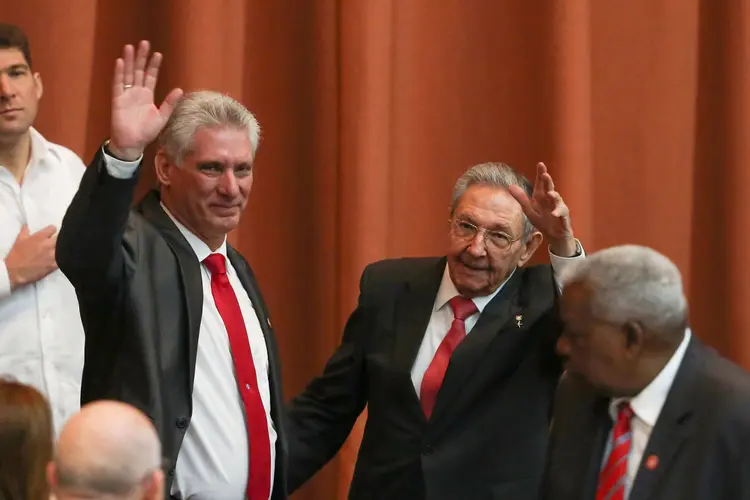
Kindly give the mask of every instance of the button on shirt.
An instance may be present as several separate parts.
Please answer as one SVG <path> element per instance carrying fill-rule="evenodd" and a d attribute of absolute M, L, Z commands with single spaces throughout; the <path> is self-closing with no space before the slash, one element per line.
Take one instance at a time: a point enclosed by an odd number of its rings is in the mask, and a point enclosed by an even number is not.
<path fill-rule="evenodd" d="M 245 498 L 249 467 L 248 435 L 244 408 L 237 384 L 227 330 L 213 298 L 210 271 L 201 263 L 203 306 L 199 333 L 192 400 L 193 412 L 189 422 L 177 422 L 187 429 L 177 460 L 174 483 L 170 492 L 179 498 L 194 500 L 239 500 Z M 260 394 L 266 413 L 270 442 L 271 464 L 271 485 L 274 479 L 277 432 L 270 415 L 271 403 L 269 377 L 269 361 L 265 338 L 253 305 L 229 259 L 226 259 L 227 275 L 237 297 L 246 327 Z M 200 262 L 212 253 L 209 247 L 175 218 L 162 203 L 162 207 L 185 238 Z M 139 162 L 124 162 L 105 155 L 108 174 L 118 178 L 130 178 L 134 173 Z M 226 239 L 215 252 L 226 256 Z"/>
<path fill-rule="evenodd" d="M 24 224 L 34 233 L 51 224 L 59 230 L 64 215 L 79 186 L 85 167 L 80 158 L 67 148 L 46 141 L 33 127 L 30 131 L 32 144 L 30 161 L 20 185 L 11 172 L 0 166 L 0 375 L 9 375 L 19 381 L 34 386 L 47 396 L 52 409 L 55 429 L 58 433 L 64 421 L 79 409 L 84 347 L 84 337 L 75 290 L 65 276 L 58 270 L 35 283 L 11 291 L 9 275 L 4 261 Z"/>

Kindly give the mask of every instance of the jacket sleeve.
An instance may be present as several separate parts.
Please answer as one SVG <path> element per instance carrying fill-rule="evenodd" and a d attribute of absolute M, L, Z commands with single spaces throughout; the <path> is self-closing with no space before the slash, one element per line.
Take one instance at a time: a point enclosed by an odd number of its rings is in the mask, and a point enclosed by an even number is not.
<path fill-rule="evenodd" d="M 126 227 L 131 203 L 138 180 L 138 163 L 134 165 L 130 176 L 115 177 L 101 147 L 84 174 L 79 189 L 67 210 L 57 240 L 56 257 L 59 268 L 72 283 L 81 302 L 86 303 L 97 302 L 116 293 L 124 280 L 126 253 L 123 248 L 123 237 Z"/>
<path fill-rule="evenodd" d="M 366 299 L 368 269 L 364 270 L 360 283 L 360 293 L 358 306 L 347 321 L 341 343 L 324 368 L 323 374 L 314 379 L 301 394 L 292 400 L 287 408 L 289 447 L 289 473 L 288 488 L 290 495 L 309 479 L 336 454 L 344 443 L 357 419 L 364 409 L 367 401 L 365 362 L 366 347 L 370 334 L 369 330 L 372 323 L 370 309 Z"/>

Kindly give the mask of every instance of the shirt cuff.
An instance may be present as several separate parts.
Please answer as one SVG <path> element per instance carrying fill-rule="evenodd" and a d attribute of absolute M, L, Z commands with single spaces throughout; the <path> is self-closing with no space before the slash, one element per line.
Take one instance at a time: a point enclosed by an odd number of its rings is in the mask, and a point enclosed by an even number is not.
<path fill-rule="evenodd" d="M 559 278 L 565 268 L 578 262 L 585 258 L 585 252 L 579 240 L 576 238 L 576 255 L 572 257 L 562 257 L 556 255 L 548 248 L 555 284 L 559 292 L 561 293 L 562 289 Z"/>
<path fill-rule="evenodd" d="M 0 260 L 0 300 L 5 298 L 11 295 L 11 286 L 9 274 L 4 260 Z"/>
<path fill-rule="evenodd" d="M 143 154 L 137 161 L 124 161 L 108 155 L 104 147 L 102 147 L 102 151 L 105 161 L 107 172 L 112 177 L 120 179 L 129 179 L 133 177 L 143 158 Z"/>

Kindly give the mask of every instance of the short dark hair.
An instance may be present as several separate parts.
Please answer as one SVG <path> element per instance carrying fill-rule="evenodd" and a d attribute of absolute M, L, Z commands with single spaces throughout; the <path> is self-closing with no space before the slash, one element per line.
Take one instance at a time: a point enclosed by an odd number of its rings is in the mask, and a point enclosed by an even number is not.
<path fill-rule="evenodd" d="M 14 48 L 20 50 L 30 68 L 32 63 L 31 58 L 30 45 L 27 37 L 21 28 L 15 25 L 3 23 L 0 23 L 0 49 L 5 49 Z"/>

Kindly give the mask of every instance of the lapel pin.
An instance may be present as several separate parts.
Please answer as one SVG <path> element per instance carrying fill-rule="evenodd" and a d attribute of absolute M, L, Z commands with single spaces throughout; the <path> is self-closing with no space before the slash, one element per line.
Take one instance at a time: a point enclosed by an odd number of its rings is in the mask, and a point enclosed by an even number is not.
<path fill-rule="evenodd" d="M 646 468 L 650 470 L 654 470 L 657 468 L 659 460 L 657 456 L 655 455 L 651 455 L 647 458 L 646 463 Z"/>
<path fill-rule="evenodd" d="M 272 325 L 269 317 L 267 317 L 267 324 L 270 329 L 272 329 Z"/>
<path fill-rule="evenodd" d="M 522 323 L 523 317 L 521 314 L 519 314 L 515 316 L 515 320 L 517 324 L 517 327 L 520 328 L 522 327 Z"/>

